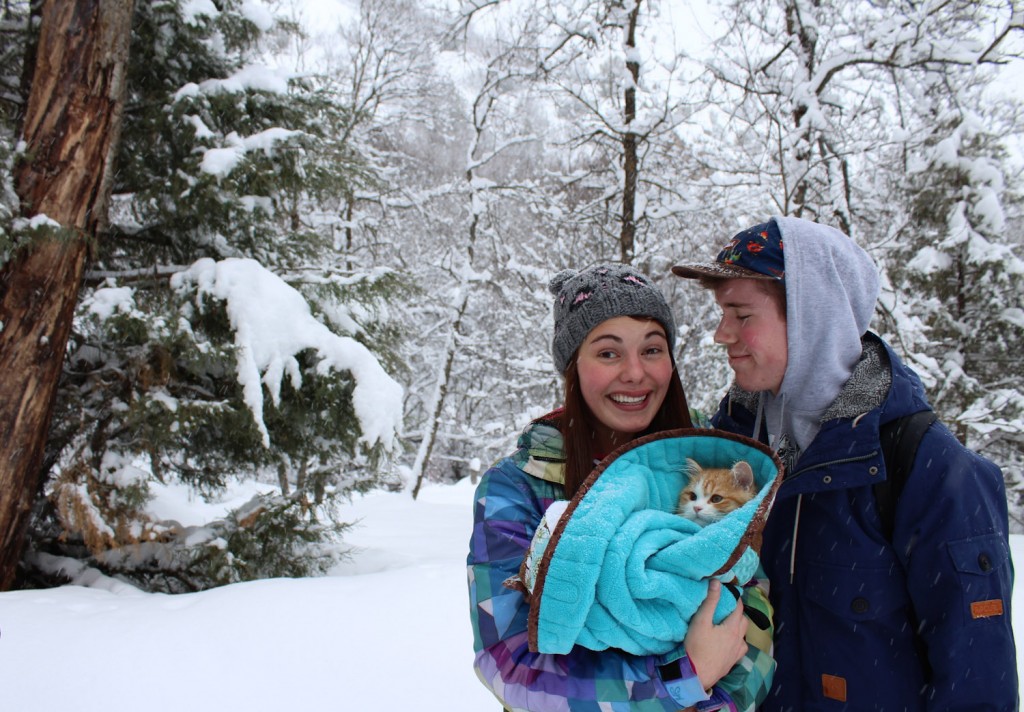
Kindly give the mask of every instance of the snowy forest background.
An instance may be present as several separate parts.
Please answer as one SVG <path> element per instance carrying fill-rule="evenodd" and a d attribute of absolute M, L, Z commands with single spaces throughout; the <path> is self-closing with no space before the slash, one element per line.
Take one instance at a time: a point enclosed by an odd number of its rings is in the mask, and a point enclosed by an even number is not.
<path fill-rule="evenodd" d="M 1020 362 L 1024 320 L 1022 165 L 1024 13 L 1017 2 L 752 0 L 695 5 L 664 0 L 468 0 L 435 4 L 405 0 L 150 0 L 136 4 L 128 68 L 129 88 L 110 211 L 86 270 L 18 585 L 51 585 L 90 569 L 151 591 L 186 592 L 251 579 L 324 573 L 344 554 L 344 500 L 354 492 L 404 488 L 415 498 L 423 483 L 471 479 L 509 450 L 524 423 L 560 403 L 560 383 L 550 362 L 550 277 L 561 269 L 614 259 L 635 264 L 659 282 L 678 316 L 680 370 L 693 406 L 712 411 L 729 381 L 728 365 L 710 338 L 717 311 L 707 294 L 668 272 L 680 258 L 711 257 L 733 232 L 778 213 L 835 224 L 868 250 L 883 270 L 884 293 L 873 325 L 922 375 L 935 409 L 961 439 L 1004 467 L 1015 532 L 1024 532 L 1024 406 Z M 6 262 L 48 225 L 46 216 L 21 216 L 11 176 L 18 161 L 31 160 L 19 143 L 19 121 L 29 89 L 34 3 L 6 0 L 0 9 L 0 262 Z M 197 503 L 221 501 L 236 483 L 258 481 L 260 494 L 204 525 L 183 525 L 150 506 L 166 488 L 188 487 Z"/>

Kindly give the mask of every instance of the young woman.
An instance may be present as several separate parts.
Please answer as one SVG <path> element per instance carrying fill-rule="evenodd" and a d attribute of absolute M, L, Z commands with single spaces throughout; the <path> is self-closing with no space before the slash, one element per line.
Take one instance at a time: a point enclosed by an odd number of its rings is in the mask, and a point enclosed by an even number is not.
<path fill-rule="evenodd" d="M 745 640 L 748 624 L 741 605 L 717 626 L 710 619 L 721 591 L 716 581 L 688 629 L 683 657 L 669 662 L 656 656 L 630 655 L 617 650 L 594 651 L 577 646 L 568 654 L 552 655 L 529 650 L 527 629 L 529 605 L 521 592 L 502 584 L 517 574 L 546 509 L 553 501 L 571 498 L 597 461 L 623 444 L 648 433 L 693 426 L 672 353 L 675 340 L 675 323 L 663 296 L 646 277 L 627 265 L 607 264 L 579 272 L 563 271 L 549 285 L 555 297 L 553 352 L 555 367 L 565 378 L 565 406 L 531 423 L 520 437 L 516 451 L 487 470 L 476 491 L 473 532 L 468 559 L 471 618 L 474 630 L 477 674 L 508 710 L 538 712 L 606 709 L 627 712 L 688 709 L 709 710 L 751 710 L 766 695 L 774 665 L 770 654 Z M 754 586 L 744 596 L 764 596 Z"/>
<path fill-rule="evenodd" d="M 785 475 L 763 533 L 762 562 L 769 578 L 775 614 L 777 674 L 763 710 L 1017 710 L 1018 702 L 1017 664 L 1010 611 L 1013 574 L 1009 553 L 1006 492 L 999 467 L 964 447 L 943 425 L 934 422 L 924 433 L 887 529 L 875 487 L 888 477 L 881 434 L 888 425 L 929 408 L 920 379 L 881 338 L 867 331 L 879 290 L 878 270 L 864 251 L 837 229 L 798 218 L 780 217 L 738 233 L 712 263 L 675 266 L 672 271 L 712 289 L 723 314 L 714 339 L 725 347 L 736 380 L 712 421 L 719 428 L 769 442 L 785 465 Z"/>

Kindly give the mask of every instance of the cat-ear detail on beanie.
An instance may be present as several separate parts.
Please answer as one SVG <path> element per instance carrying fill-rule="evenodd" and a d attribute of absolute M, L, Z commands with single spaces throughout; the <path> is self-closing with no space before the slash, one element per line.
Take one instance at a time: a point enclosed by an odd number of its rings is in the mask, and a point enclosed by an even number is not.
<path fill-rule="evenodd" d="M 575 276 L 579 274 L 579 270 L 569 269 L 565 269 L 556 274 L 550 281 L 548 287 L 551 294 L 555 296 L 558 296 L 566 282 Z"/>

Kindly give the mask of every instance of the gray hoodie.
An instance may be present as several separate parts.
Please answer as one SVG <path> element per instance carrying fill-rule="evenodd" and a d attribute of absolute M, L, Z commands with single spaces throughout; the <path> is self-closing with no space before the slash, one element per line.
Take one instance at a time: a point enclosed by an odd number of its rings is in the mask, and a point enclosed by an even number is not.
<path fill-rule="evenodd" d="M 788 364 L 778 395 L 764 392 L 764 412 L 771 442 L 777 445 L 783 433 L 798 452 L 805 449 L 817 434 L 822 416 L 850 377 L 862 353 L 861 336 L 867 331 L 879 292 L 879 278 L 877 268 L 867 253 L 843 233 L 832 227 L 793 217 L 775 217 L 784 243 L 787 320 Z"/>

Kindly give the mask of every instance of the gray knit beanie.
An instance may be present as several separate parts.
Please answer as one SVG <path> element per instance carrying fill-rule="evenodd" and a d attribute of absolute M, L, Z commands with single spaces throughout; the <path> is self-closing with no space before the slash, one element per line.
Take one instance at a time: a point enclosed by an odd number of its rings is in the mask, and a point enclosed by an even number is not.
<path fill-rule="evenodd" d="M 552 346 L 554 365 L 559 372 L 564 374 L 571 358 L 594 327 L 611 318 L 622 316 L 650 317 L 661 323 L 665 330 L 670 352 L 674 349 L 676 330 L 672 313 L 663 295 L 647 277 L 629 265 L 609 263 L 582 270 L 563 270 L 550 281 L 549 289 L 554 296 L 554 334 Z"/>

